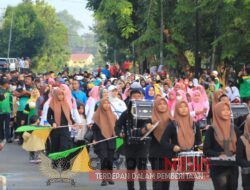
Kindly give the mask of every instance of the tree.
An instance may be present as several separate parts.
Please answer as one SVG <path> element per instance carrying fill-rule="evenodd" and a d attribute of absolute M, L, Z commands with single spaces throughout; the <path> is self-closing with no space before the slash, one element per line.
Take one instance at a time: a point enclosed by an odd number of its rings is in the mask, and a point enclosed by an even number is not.
<path fill-rule="evenodd" d="M 119 2 L 124 6 L 119 6 L 117 1 L 105 0 L 88 0 L 88 8 L 94 11 L 96 23 L 94 29 L 102 48 L 103 59 L 115 62 L 115 59 L 122 62 L 128 54 L 132 55 L 131 46 L 134 45 L 135 49 L 135 55 L 138 63 L 145 63 L 146 66 L 159 64 L 160 38 L 161 34 L 160 29 L 160 11 L 163 7 L 164 16 L 164 64 L 170 67 L 177 67 L 179 71 L 195 59 L 195 64 L 199 72 L 201 65 L 210 66 L 224 64 L 235 66 L 240 62 L 249 63 L 249 58 L 250 38 L 249 34 L 250 20 L 250 0 L 163 0 L 163 6 L 161 7 L 161 0 L 125 0 Z M 123 23 L 129 20 L 129 23 L 124 31 Z M 126 10 L 128 14 L 123 15 Z M 130 31 L 131 28 L 131 32 L 123 33 L 126 31 Z"/>
<path fill-rule="evenodd" d="M 78 31 L 84 28 L 81 22 L 77 20 L 75 20 L 73 16 L 69 14 L 66 10 L 65 10 L 58 13 L 57 14 L 57 15 L 60 20 L 67 28 L 68 32 L 69 46 L 70 50 L 72 53 L 79 52 L 83 51 L 83 46 L 84 42 L 82 37 L 78 34 Z"/>
<path fill-rule="evenodd" d="M 67 28 L 61 22 L 57 17 L 54 9 L 42 0 L 41 1 L 37 0 L 34 4 L 32 1 L 27 0 L 14 7 L 8 7 L 6 13 L 4 17 L 4 21 L 3 26 L 0 30 L 0 48 L 1 56 L 6 56 L 7 52 L 9 33 L 12 12 L 14 14 L 12 36 L 11 50 L 10 55 L 13 57 L 19 57 L 26 56 L 31 58 L 33 62 L 32 68 L 39 71 L 54 70 L 59 70 L 68 60 L 69 56 L 69 52 L 67 48 L 68 41 L 67 36 Z"/>

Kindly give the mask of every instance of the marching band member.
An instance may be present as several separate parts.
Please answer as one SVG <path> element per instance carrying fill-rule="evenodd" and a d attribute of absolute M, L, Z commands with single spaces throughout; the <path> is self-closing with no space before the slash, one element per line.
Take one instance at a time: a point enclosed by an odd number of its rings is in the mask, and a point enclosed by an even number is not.
<path fill-rule="evenodd" d="M 186 151 L 193 150 L 195 146 L 196 145 L 200 145 L 201 143 L 201 136 L 200 131 L 196 126 L 191 116 L 190 116 L 188 103 L 185 101 L 180 101 L 176 103 L 174 117 L 174 125 L 172 124 L 168 126 L 162 136 L 161 141 L 162 146 L 167 150 L 165 151 L 171 151 L 171 156 L 174 157 L 176 153 L 180 152 L 181 151 Z M 194 186 L 194 181 L 179 181 L 178 184 L 180 190 L 192 190 Z"/>
<path fill-rule="evenodd" d="M 115 136 L 115 132 L 114 129 L 116 120 L 116 116 L 114 114 L 111 109 L 109 100 L 107 99 L 102 99 L 99 106 L 94 114 L 93 118 L 94 124 L 92 128 L 94 135 L 94 139 L 93 137 L 94 142 L 100 141 L 101 140 L 110 138 Z M 108 140 L 110 141 L 103 142 L 95 145 L 94 148 L 96 154 L 97 154 L 101 161 L 101 168 L 102 172 L 111 172 L 112 174 L 113 167 L 113 163 L 115 148 L 115 140 Z M 115 183 L 111 180 L 107 181 L 103 178 L 102 180 L 101 186 L 106 186 L 107 184 L 108 183 L 112 185 Z"/>
<path fill-rule="evenodd" d="M 233 156 L 236 152 L 236 145 L 237 137 L 235 129 L 231 123 L 231 114 L 229 102 L 219 102 L 214 106 L 213 113 L 213 126 L 207 130 L 204 145 L 204 154 L 208 157 L 219 157 L 225 160 L 229 156 Z M 213 183 L 215 190 L 236 190 L 238 185 L 238 166 L 228 166 L 210 165 L 210 173 Z"/>
<path fill-rule="evenodd" d="M 136 126 L 134 126 L 133 117 L 132 113 L 131 112 L 132 106 L 132 102 L 130 102 L 126 111 L 124 111 L 118 120 L 115 128 L 116 134 L 123 138 L 125 138 L 124 141 L 124 145 L 126 161 L 126 167 L 128 172 L 132 172 L 133 174 L 136 169 L 137 168 L 139 172 L 142 171 L 144 172 L 147 168 L 147 158 L 149 150 L 149 142 L 144 143 L 144 142 L 139 140 L 138 142 L 134 143 L 130 141 L 130 139 L 129 132 L 133 129 L 138 128 L 136 129 L 140 129 L 140 137 L 147 131 L 149 130 L 146 124 L 148 123 L 147 121 L 139 120 Z M 138 88 L 132 88 L 130 94 L 131 101 L 132 100 L 143 100 L 143 96 L 142 89 Z M 127 179 L 127 184 L 128 190 L 134 190 L 134 183 L 133 179 L 129 179 L 128 181 Z M 145 190 L 147 189 L 146 185 L 146 181 L 142 179 L 141 180 L 139 179 L 140 190 Z"/>
<path fill-rule="evenodd" d="M 161 121 L 153 132 L 152 139 L 150 147 L 149 155 L 149 159 L 153 171 L 165 171 L 169 168 L 165 168 L 165 158 L 171 158 L 170 152 L 169 151 L 165 151 L 161 144 L 160 143 L 164 132 L 168 125 L 172 124 L 170 118 L 171 120 L 171 115 L 167 105 L 167 103 L 166 99 L 162 97 L 163 98 L 158 98 L 155 100 L 152 115 L 152 122 L 153 124 L 159 121 Z M 169 189 L 170 181 L 166 181 L 160 180 L 162 181 L 153 181 L 153 189 L 156 190 L 167 190 Z M 150 126 L 147 127 L 150 128 Z"/>
<path fill-rule="evenodd" d="M 249 182 L 250 176 L 250 115 L 248 115 L 246 121 L 245 120 L 244 134 L 239 138 L 237 142 L 236 159 L 238 163 L 242 168 L 243 171 L 245 167 L 249 171 L 246 173 L 242 172 L 242 185 L 244 190 L 250 190 L 250 180 Z"/>
<path fill-rule="evenodd" d="M 63 151 L 69 149 L 71 145 L 70 141 L 71 141 L 69 129 L 66 127 L 56 129 L 60 126 L 72 125 L 73 124 L 73 120 L 71 116 L 71 112 L 70 107 L 65 97 L 64 93 L 60 88 L 53 90 L 53 93 L 52 98 L 50 102 L 48 111 L 47 116 L 47 120 L 49 123 L 54 129 L 55 130 L 52 130 L 50 135 L 51 137 L 52 148 L 51 152 L 58 152 Z"/>

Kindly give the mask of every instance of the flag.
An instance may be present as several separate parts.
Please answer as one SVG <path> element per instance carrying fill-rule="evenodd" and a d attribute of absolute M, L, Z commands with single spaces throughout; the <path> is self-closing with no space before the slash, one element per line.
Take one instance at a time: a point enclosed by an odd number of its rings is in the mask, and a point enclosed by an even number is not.
<path fill-rule="evenodd" d="M 35 129 L 32 133 L 32 135 L 33 135 L 39 138 L 40 140 L 41 138 L 41 141 L 45 144 L 50 133 L 52 129 L 51 128 L 41 129 L 37 128 L 39 129 Z"/>
<path fill-rule="evenodd" d="M 86 147 L 84 147 L 82 151 L 78 154 L 73 162 L 71 169 L 72 172 L 88 172 L 92 171 L 92 170 L 89 165 L 90 161 L 90 158 Z"/>
<path fill-rule="evenodd" d="M 124 142 L 123 138 L 116 138 L 116 152 L 124 143 Z"/>
<path fill-rule="evenodd" d="M 52 159 L 53 160 L 57 160 L 62 158 L 66 158 L 66 157 L 82 148 L 86 146 L 84 145 L 77 147 L 67 150 L 59 152 L 49 154 L 48 157 Z"/>
<path fill-rule="evenodd" d="M 25 125 L 27 126 L 22 126 L 18 128 L 17 129 L 15 132 L 26 132 L 30 131 L 39 130 L 50 129 L 50 127 L 37 126 L 29 125 Z"/>

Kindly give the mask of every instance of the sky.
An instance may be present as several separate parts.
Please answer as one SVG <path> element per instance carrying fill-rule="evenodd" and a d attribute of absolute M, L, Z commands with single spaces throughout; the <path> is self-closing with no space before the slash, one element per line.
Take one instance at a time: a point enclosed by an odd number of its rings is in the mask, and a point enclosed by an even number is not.
<path fill-rule="evenodd" d="M 63 10 L 67 10 L 75 19 L 81 21 L 84 27 L 84 29 L 79 33 L 85 33 L 90 32 L 89 27 L 93 26 L 94 22 L 93 16 L 92 15 L 93 13 L 85 8 L 87 0 L 44 0 L 49 4 L 55 8 L 57 12 L 59 12 Z M 9 5 L 14 6 L 23 1 L 21 0 L 0 0 L 0 16 L 2 16 L 3 10 Z"/>

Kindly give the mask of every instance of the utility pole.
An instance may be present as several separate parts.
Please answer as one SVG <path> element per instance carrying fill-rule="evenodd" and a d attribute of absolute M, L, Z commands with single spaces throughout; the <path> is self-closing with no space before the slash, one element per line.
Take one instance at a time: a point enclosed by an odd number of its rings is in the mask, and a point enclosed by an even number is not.
<path fill-rule="evenodd" d="M 9 31 L 9 35 L 8 48 L 8 53 L 7 58 L 9 58 L 11 45 L 12 34 L 13 20 L 13 12 L 12 10 L 11 22 L 11 26 Z"/>
<path fill-rule="evenodd" d="M 135 50 L 134 41 L 132 44 L 133 58 L 133 72 L 136 73 L 136 69 L 135 56 Z"/>
<path fill-rule="evenodd" d="M 114 49 L 114 64 L 118 63 L 117 62 L 116 49 Z"/>
<path fill-rule="evenodd" d="M 200 33 L 199 35 L 200 30 L 199 27 L 200 29 L 199 16 L 199 10 L 197 9 L 198 5 L 198 0 L 196 0 L 196 4 L 195 19 L 195 77 L 198 78 L 200 73 L 201 67 L 201 62 L 199 48 L 200 50 Z"/>
<path fill-rule="evenodd" d="M 164 27 L 164 22 L 163 7 L 163 0 L 160 0 L 161 14 L 161 25 L 160 34 L 161 32 L 160 37 L 160 65 L 163 65 L 163 41 L 164 39 L 163 40 L 164 35 L 163 37 Z"/>

